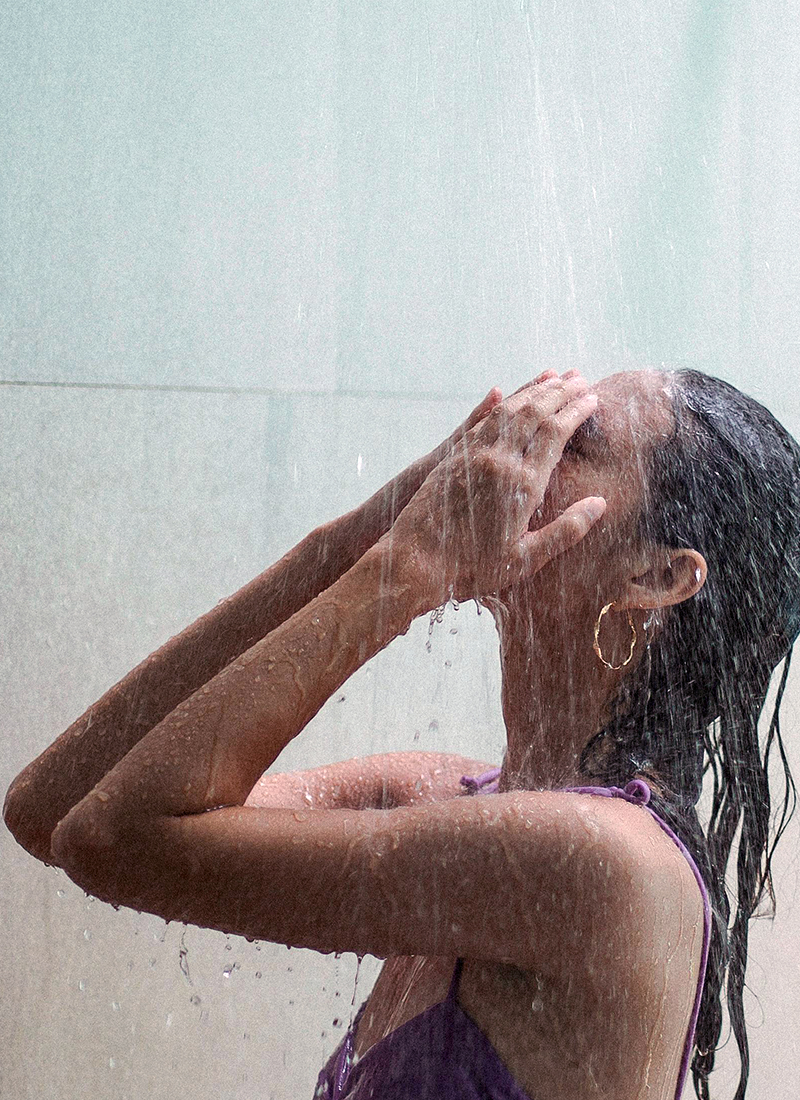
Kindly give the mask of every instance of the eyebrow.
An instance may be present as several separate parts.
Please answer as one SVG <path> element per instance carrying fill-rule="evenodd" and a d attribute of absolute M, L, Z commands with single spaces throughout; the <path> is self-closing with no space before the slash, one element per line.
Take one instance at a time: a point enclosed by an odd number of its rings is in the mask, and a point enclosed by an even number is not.
<path fill-rule="evenodd" d="M 583 434 L 587 439 L 604 438 L 604 434 L 601 429 L 597 412 L 593 412 L 576 431 Z"/>
<path fill-rule="evenodd" d="M 599 418 L 596 412 L 590 415 L 575 431 L 568 442 L 565 449 L 569 449 L 571 444 L 579 445 L 586 442 L 603 450 L 608 450 L 608 440 L 602 429 Z"/>

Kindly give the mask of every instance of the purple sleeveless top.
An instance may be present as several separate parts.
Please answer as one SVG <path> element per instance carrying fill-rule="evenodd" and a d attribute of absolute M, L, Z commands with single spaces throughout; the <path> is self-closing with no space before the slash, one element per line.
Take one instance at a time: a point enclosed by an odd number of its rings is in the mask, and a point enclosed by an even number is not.
<path fill-rule="evenodd" d="M 355 1035 L 367 1002 L 363 1003 L 345 1037 L 320 1074 L 313 1100 L 492 1100 L 533 1100 L 518 1084 L 484 1033 L 459 1005 L 456 997 L 464 959 L 457 960 L 447 998 L 406 1022 L 370 1048 L 361 1059 L 354 1060 Z M 673 830 L 647 805 L 652 792 L 643 780 L 633 780 L 623 789 L 615 787 L 584 787 L 560 789 L 570 793 L 585 793 L 621 798 L 645 808 L 686 856 L 700 888 L 704 905 L 704 940 L 697 992 L 685 1043 L 675 1098 L 680 1100 L 689 1065 L 707 965 L 711 930 L 711 909 L 707 890 L 692 856 Z M 463 777 L 460 782 L 470 794 L 496 791 L 501 768 L 494 769 L 476 778 Z"/>

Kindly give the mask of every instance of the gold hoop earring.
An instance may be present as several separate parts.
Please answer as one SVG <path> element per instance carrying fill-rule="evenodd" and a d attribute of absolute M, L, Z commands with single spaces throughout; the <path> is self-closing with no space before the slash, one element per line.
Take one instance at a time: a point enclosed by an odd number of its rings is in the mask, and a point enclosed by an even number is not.
<path fill-rule="evenodd" d="M 607 661 L 603 655 L 600 644 L 599 638 L 602 620 L 606 613 L 614 607 L 613 601 L 603 607 L 596 622 L 594 632 L 594 642 L 593 647 L 596 654 L 604 666 L 611 670 L 619 670 L 625 667 L 631 662 L 637 642 L 637 632 L 631 614 L 630 609 L 627 610 L 627 619 L 632 633 L 632 637 L 629 654 L 626 660 L 621 664 L 616 666 Z"/>

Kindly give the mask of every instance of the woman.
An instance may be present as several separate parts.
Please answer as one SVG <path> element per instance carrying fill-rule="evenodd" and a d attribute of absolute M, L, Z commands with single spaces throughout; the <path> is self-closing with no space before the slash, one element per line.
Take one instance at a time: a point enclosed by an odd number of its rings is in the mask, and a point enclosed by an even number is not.
<path fill-rule="evenodd" d="M 372 953 L 388 961 L 343 1045 L 320 1076 L 319 1097 L 470 1097 L 669 1100 L 680 1095 L 690 1056 L 698 1095 L 706 1096 L 720 1028 L 720 988 L 727 969 L 731 1015 L 744 1066 L 737 1098 L 744 1096 L 748 1066 L 741 997 L 749 918 L 769 886 L 767 759 L 759 756 L 757 723 L 771 674 L 797 635 L 798 447 L 768 412 L 725 384 L 693 372 L 620 374 L 591 387 L 577 372 L 547 372 L 504 401 L 494 389 L 455 435 L 354 512 L 314 531 L 283 559 L 145 660 L 25 769 L 6 796 L 5 820 L 22 845 L 101 899 L 202 926 L 323 951 Z M 507 752 L 500 770 L 478 761 L 421 753 L 389 754 L 297 774 L 260 777 L 346 678 L 422 615 L 452 599 L 479 599 L 492 609 L 500 635 Z M 739 822 L 738 911 L 729 936 L 724 871 Z M 707 838 L 696 820 L 705 752 L 715 772 L 715 802 Z"/>

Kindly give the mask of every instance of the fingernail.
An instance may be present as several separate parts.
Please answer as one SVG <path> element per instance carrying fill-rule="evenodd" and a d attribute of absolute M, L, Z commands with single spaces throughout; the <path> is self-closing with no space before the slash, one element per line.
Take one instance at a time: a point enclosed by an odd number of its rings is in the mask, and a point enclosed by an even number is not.
<path fill-rule="evenodd" d="M 596 521 L 603 515 L 607 507 L 607 503 L 605 499 L 600 496 L 595 498 L 589 498 L 586 503 L 586 511 L 592 521 Z"/>

